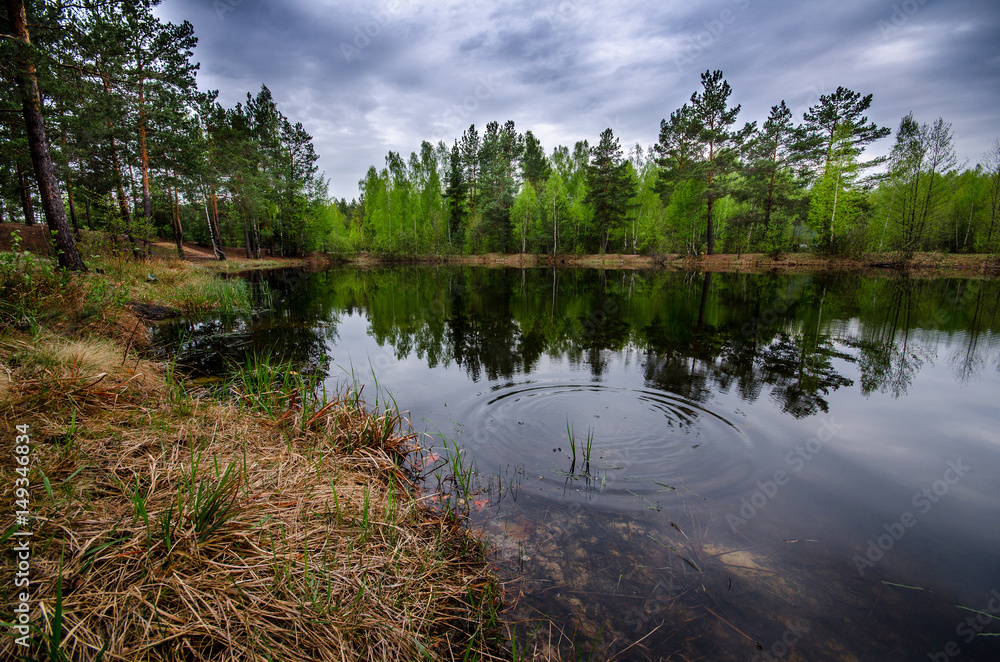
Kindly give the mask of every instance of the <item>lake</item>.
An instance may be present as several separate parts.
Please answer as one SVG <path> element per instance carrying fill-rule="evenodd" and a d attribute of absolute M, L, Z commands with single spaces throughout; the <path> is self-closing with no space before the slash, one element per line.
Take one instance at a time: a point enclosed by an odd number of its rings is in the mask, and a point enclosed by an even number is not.
<path fill-rule="evenodd" d="M 506 579 L 519 641 L 537 650 L 620 660 L 997 660 L 1000 653 L 1000 611 L 1000 289 L 998 281 L 840 275 L 767 275 L 422 266 L 312 273 L 294 270 L 249 275 L 269 290 L 270 310 L 238 318 L 199 317 L 159 326 L 155 335 L 196 377 L 218 375 L 249 351 L 270 350 L 302 371 L 321 375 L 331 393 L 350 378 L 364 384 L 366 398 L 406 409 L 427 450 L 418 461 L 429 497 L 461 510 L 493 540 L 495 560 Z"/>

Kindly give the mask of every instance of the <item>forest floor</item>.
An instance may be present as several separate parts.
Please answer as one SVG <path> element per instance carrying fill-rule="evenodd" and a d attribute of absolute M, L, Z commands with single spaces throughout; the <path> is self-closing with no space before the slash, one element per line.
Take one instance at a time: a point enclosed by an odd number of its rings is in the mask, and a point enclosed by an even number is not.
<path fill-rule="evenodd" d="M 368 253 L 360 253 L 339 258 L 317 254 L 301 258 L 275 258 L 247 259 L 243 247 L 226 247 L 227 261 L 222 263 L 215 259 L 211 249 L 192 242 L 184 242 L 185 260 L 228 270 L 296 266 L 320 267 L 325 264 L 343 261 L 363 268 L 393 263 L 450 264 L 495 267 L 543 267 L 621 269 L 663 269 L 695 271 L 759 273 L 860 273 L 868 275 L 904 275 L 923 278 L 954 277 L 1000 277 L 1000 255 L 976 254 L 917 253 L 907 260 L 895 253 L 872 253 L 859 258 L 835 257 L 805 253 L 788 253 L 776 258 L 763 254 L 723 254 L 694 256 L 681 254 L 647 255 L 612 254 L 598 255 L 544 255 L 526 254 L 442 255 L 403 256 L 388 258 Z M 0 251 L 12 250 L 12 231 L 20 234 L 20 249 L 48 257 L 52 253 L 45 224 L 26 226 L 22 224 L 0 223 Z M 152 242 L 152 253 L 157 256 L 170 257 L 177 253 L 174 241 L 158 239 Z M 104 233 L 83 231 L 84 259 L 88 246 L 99 246 L 106 241 Z"/>

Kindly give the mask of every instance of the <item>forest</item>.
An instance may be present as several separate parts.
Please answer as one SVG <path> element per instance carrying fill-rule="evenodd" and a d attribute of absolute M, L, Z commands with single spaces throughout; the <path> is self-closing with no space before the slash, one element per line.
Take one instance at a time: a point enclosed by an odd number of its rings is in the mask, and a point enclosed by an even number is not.
<path fill-rule="evenodd" d="M 0 222 L 49 223 L 63 266 L 84 268 L 73 239 L 84 229 L 107 232 L 115 249 L 140 259 L 149 254 L 152 238 L 172 238 L 183 257 L 183 240 L 199 242 L 225 260 L 224 247 L 237 247 L 247 257 L 300 255 L 313 251 L 347 254 L 364 251 L 384 256 L 498 253 L 575 254 L 608 253 L 653 254 L 782 253 L 802 251 L 857 257 L 870 252 L 893 252 L 905 257 L 919 251 L 994 253 L 1000 250 L 1000 139 L 987 146 L 978 164 L 958 163 L 952 125 L 943 119 L 902 117 L 897 127 L 882 127 L 868 119 L 874 96 L 840 87 L 823 95 L 797 120 L 782 99 L 760 120 L 744 121 L 722 71 L 705 71 L 687 103 L 664 114 L 655 144 L 624 147 L 609 127 L 596 138 L 546 150 L 530 129 L 522 133 L 511 120 L 470 126 L 451 143 L 424 141 L 408 156 L 389 150 L 383 167 L 369 166 L 354 200 L 331 198 L 312 140 L 302 123 L 282 113 L 266 84 L 230 109 L 218 103 L 219 91 L 197 89 L 194 26 L 165 22 L 155 15 L 156 0 L 64 3 L 9 0 L 2 18 L 0 112 Z M 892 141 L 888 157 L 867 158 L 864 150 L 879 141 Z"/>

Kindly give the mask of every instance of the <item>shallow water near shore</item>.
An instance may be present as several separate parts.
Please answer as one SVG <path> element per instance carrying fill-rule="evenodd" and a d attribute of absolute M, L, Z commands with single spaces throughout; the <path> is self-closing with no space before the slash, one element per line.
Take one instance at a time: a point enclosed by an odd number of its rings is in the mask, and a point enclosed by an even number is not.
<path fill-rule="evenodd" d="M 270 310 L 246 317 L 201 317 L 160 324 L 155 338 L 198 378 L 215 378 L 250 351 L 271 351 L 300 371 L 321 375 L 331 392 L 347 378 L 407 409 L 427 451 L 419 461 L 429 498 L 448 498 L 494 541 L 496 561 L 508 579 L 519 645 L 537 653 L 625 660 L 744 660 L 999 659 L 1000 623 L 1000 548 L 1000 282 L 979 280 L 673 273 L 632 271 L 410 267 L 313 273 L 290 270 L 252 275 L 270 287 Z M 454 492 L 455 447 L 469 475 L 468 491 L 438 497 L 437 490 Z"/>

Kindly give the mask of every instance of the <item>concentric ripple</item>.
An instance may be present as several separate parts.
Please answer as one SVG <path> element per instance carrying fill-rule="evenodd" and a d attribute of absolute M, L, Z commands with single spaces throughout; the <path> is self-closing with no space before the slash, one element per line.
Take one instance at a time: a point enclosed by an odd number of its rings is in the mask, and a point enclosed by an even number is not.
<path fill-rule="evenodd" d="M 576 474 L 584 471 L 583 449 L 590 434 L 594 442 L 589 470 L 595 484 L 604 495 L 651 494 L 674 490 L 717 498 L 740 491 L 751 474 L 752 443 L 736 423 L 709 407 L 663 391 L 607 385 L 593 382 L 528 382 L 502 384 L 467 400 L 467 411 L 463 413 L 463 443 L 475 457 L 482 471 L 498 464 L 523 466 L 527 474 L 548 475 L 554 487 L 563 485 L 558 478 L 571 470 L 570 430 L 577 443 Z"/>

